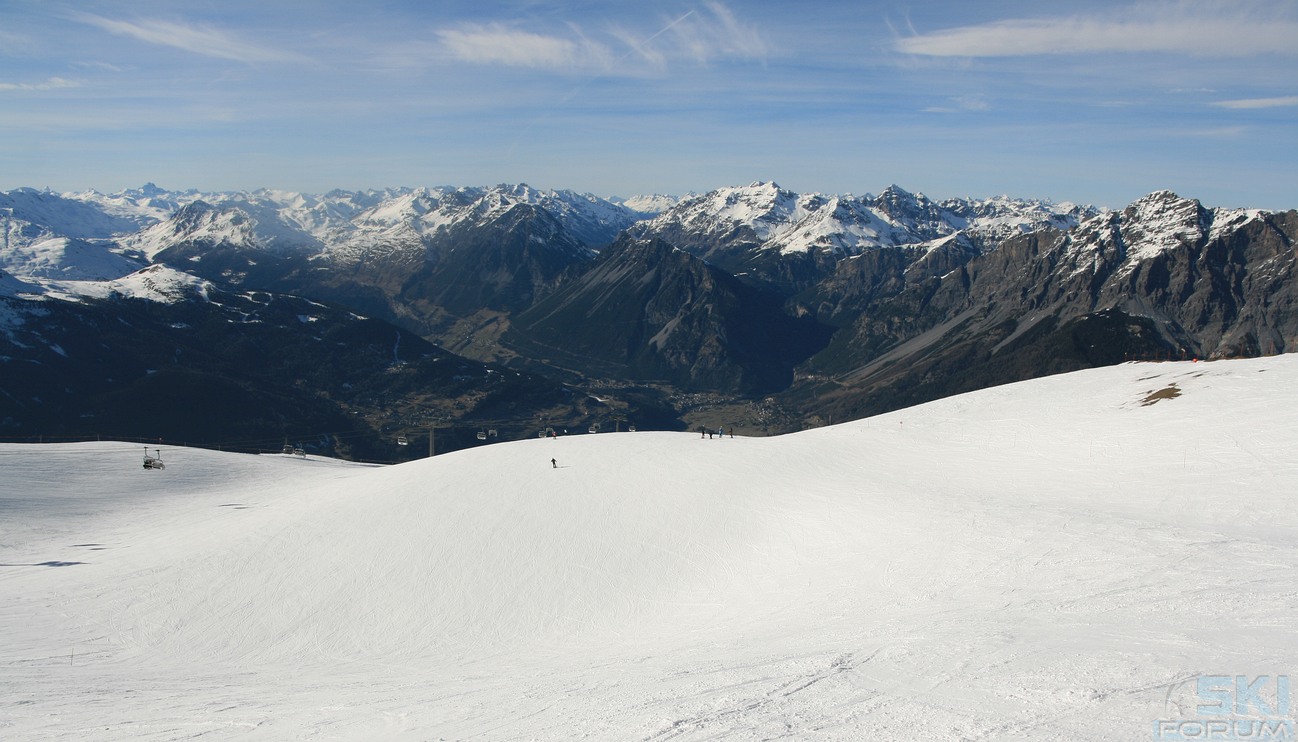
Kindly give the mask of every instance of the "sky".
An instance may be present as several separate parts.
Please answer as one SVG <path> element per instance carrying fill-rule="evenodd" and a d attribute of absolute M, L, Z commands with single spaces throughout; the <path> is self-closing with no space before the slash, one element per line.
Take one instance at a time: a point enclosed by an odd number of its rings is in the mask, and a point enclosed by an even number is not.
<path fill-rule="evenodd" d="M 799 192 L 874 194 L 892 184 L 937 198 L 1009 195 L 1118 207 L 1164 187 L 1212 206 L 1292 209 L 1298 201 L 1298 0 L 1096 0 L 1085 3 L 1046 0 L 798 2 L 760 0 L 720 2 L 479 0 L 100 1 L 0 0 L 0 190 L 24 187 L 110 192 L 151 182 L 172 189 L 233 190 L 267 187 L 316 193 L 334 189 L 514 183 L 624 197 L 652 193 L 679 195 L 766 180 Z"/>

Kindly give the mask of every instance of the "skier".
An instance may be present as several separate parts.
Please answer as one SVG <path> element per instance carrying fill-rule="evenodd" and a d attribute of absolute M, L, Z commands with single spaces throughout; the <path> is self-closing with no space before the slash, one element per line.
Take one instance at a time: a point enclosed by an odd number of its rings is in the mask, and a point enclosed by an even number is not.
<path fill-rule="evenodd" d="M 556 459 L 552 458 L 551 461 L 552 465 L 552 469 L 553 468 L 557 469 L 557 463 Z"/>

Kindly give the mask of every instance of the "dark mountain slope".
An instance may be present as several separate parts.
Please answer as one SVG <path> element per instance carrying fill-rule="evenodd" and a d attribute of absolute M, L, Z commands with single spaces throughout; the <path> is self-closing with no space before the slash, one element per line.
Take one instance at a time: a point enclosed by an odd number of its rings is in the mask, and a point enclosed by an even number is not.
<path fill-rule="evenodd" d="M 817 350 L 827 339 L 828 331 L 808 320 L 794 319 L 783 313 L 776 299 L 743 284 L 729 274 L 659 240 L 637 240 L 625 237 L 604 250 L 592 267 L 514 318 L 503 341 L 521 355 L 587 376 L 668 382 L 687 390 L 717 390 L 742 393 L 759 393 L 783 388 L 791 381 L 791 366 Z"/>
<path fill-rule="evenodd" d="M 296 297 L 259 292 L 224 292 L 211 287 L 184 300 L 171 302 L 121 297 L 67 301 L 0 296 L 0 435 L 12 438 L 34 436 L 142 438 L 256 450 L 277 449 L 283 440 L 306 445 L 309 450 L 359 458 L 389 460 L 427 454 L 427 444 L 397 447 L 397 433 L 421 434 L 433 422 L 457 427 L 439 435 L 439 450 L 474 444 L 473 430 L 492 426 L 507 438 L 534 435 L 539 418 L 575 425 L 598 413 L 559 384 L 528 374 L 493 368 L 452 355 L 390 324 Z"/>
<path fill-rule="evenodd" d="M 867 303 L 859 319 L 836 335 L 829 346 L 804 366 L 805 380 L 790 394 L 789 404 L 806 404 L 838 419 L 895 408 L 985 386 L 1142 357 L 1210 357 L 1286 352 L 1298 345 L 1298 258 L 1294 247 L 1298 232 L 1298 212 L 1272 214 L 1203 209 L 1198 203 L 1164 192 L 1148 196 L 1122 212 L 1091 219 L 1070 232 L 1045 231 L 1014 238 L 946 275 L 918 282 L 898 294 Z"/>

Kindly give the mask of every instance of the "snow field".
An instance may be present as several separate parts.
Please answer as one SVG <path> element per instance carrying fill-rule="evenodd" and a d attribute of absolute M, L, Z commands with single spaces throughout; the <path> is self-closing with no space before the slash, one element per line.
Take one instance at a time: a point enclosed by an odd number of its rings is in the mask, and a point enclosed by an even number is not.
<path fill-rule="evenodd" d="M 1298 490 L 1298 356 L 1244 361 L 1126 365 L 1000 387 L 870 419 L 778 438 L 700 439 L 696 433 L 599 434 L 500 444 L 383 469 L 322 460 L 165 448 L 166 471 L 143 471 L 138 445 L 0 445 L 0 637 L 0 738 L 167 739 L 209 734 L 222 738 L 479 739 L 1087 739 L 1148 738 L 1155 719 L 1194 718 L 1193 679 L 1200 675 L 1280 675 L 1298 668 L 1298 523 L 1292 497 Z"/>

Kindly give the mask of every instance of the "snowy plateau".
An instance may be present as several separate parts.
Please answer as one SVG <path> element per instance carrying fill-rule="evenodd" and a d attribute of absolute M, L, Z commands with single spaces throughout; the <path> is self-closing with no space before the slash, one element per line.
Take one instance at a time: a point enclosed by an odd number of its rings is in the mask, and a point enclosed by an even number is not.
<path fill-rule="evenodd" d="M 112 740 L 228 739 L 753 740 L 1167 739 L 1231 721 L 1236 729 L 1293 729 L 1283 683 L 1298 667 L 1298 355 L 1204 363 L 1124 364 L 997 387 L 841 425 L 772 438 L 707 438 L 685 433 L 606 433 L 504 443 L 389 467 L 368 467 L 334 460 L 163 447 L 164 470 L 143 470 L 140 446 L 124 443 L 0 444 L 0 738 Z M 1245 717 L 1207 716 L 1226 698 L 1243 702 Z"/>

